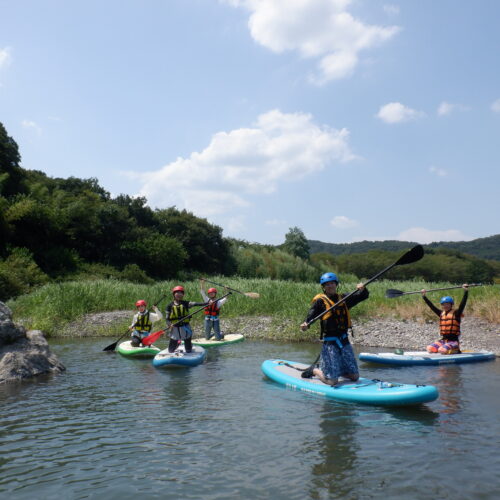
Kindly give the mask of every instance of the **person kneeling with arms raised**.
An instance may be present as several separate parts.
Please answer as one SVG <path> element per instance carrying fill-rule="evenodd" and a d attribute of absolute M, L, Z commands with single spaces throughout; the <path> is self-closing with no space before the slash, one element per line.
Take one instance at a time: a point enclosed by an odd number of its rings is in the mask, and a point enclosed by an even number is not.
<path fill-rule="evenodd" d="M 426 289 L 421 290 L 423 299 L 429 307 L 440 319 L 439 325 L 440 329 L 441 339 L 427 346 L 426 350 L 430 353 L 451 354 L 456 354 L 461 353 L 460 348 L 459 341 L 461 321 L 468 296 L 468 284 L 463 284 L 464 294 L 458 308 L 453 310 L 454 302 L 452 296 L 446 296 L 441 298 L 440 302 L 442 310 L 438 309 L 426 296 Z"/>

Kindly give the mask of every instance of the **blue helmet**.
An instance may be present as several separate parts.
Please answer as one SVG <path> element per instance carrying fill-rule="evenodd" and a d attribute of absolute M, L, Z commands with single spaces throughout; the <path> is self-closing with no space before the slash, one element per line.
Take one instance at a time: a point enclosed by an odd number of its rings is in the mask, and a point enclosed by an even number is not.
<path fill-rule="evenodd" d="M 440 303 L 441 304 L 447 303 L 454 304 L 454 301 L 452 297 L 450 296 L 445 296 L 441 298 Z"/>
<path fill-rule="evenodd" d="M 322 285 L 329 282 L 334 281 L 338 283 L 340 283 L 336 274 L 331 272 L 326 272 L 328 273 L 324 273 L 320 278 L 320 284 Z"/>

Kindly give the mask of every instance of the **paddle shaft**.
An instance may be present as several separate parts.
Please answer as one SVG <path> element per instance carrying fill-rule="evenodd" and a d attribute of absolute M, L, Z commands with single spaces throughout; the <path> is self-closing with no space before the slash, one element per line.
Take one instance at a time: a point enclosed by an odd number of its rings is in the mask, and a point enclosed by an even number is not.
<path fill-rule="evenodd" d="M 427 292 L 440 291 L 456 289 L 462 288 L 462 284 L 457 286 L 447 287 L 441 288 L 437 288 L 433 289 L 425 290 L 427 294 Z M 393 292 L 394 293 L 394 297 L 401 295 L 407 295 L 423 293 L 420 291 L 416 291 L 408 292 L 396 291 L 400 293 L 398 293 L 397 294 L 395 289 Z M 473 284 L 468 284 L 468 287 L 471 287 L 484 286 L 483 284 L 479 283 L 471 283 Z"/>
<path fill-rule="evenodd" d="M 381 276 L 387 272 L 391 269 L 398 265 L 402 265 L 411 263 L 421 259 L 423 255 L 423 250 L 421 246 L 417 245 L 410 250 L 394 263 L 388 266 L 384 269 L 368 280 L 364 284 L 363 282 L 363 287 L 365 287 L 370 283 L 374 281 Z M 356 290 L 347 295 L 330 307 L 308 322 L 307 321 L 307 326 L 309 326 L 316 321 L 329 312 L 343 303 L 357 291 Z M 412 259 L 412 253 L 416 255 Z"/>
<path fill-rule="evenodd" d="M 199 278 L 201 279 L 215 285 L 220 286 L 227 289 L 237 293 L 239 293 L 246 296 L 245 293 L 227 286 L 213 281 L 209 280 L 205 278 Z"/>

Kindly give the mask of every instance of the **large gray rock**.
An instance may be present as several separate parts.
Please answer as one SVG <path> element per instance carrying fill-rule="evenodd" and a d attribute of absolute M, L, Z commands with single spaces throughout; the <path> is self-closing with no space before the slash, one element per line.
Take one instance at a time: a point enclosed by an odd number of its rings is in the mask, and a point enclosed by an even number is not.
<path fill-rule="evenodd" d="M 64 366 L 51 351 L 41 331 L 35 330 L 26 332 L 24 327 L 15 325 L 12 320 L 12 312 L 4 303 L 0 302 L 0 383 L 8 382 L 30 378 L 43 374 L 54 373 L 59 373 L 65 370 Z"/>

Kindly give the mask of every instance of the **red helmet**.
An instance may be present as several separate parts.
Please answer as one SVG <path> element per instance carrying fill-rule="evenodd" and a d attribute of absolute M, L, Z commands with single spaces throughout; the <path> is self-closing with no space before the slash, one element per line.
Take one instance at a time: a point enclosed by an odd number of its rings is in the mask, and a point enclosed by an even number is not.
<path fill-rule="evenodd" d="M 207 293 L 217 293 L 217 289 L 215 288 L 209 288 L 207 291 Z"/>
<path fill-rule="evenodd" d="M 177 286 L 172 289 L 172 293 L 176 294 L 174 293 L 178 292 L 183 292 L 184 294 L 184 288 L 181 286 Z"/>
<path fill-rule="evenodd" d="M 141 299 L 142 300 L 138 300 L 135 304 L 136 307 L 138 307 L 142 306 L 146 307 L 147 305 L 146 301 Z"/>

